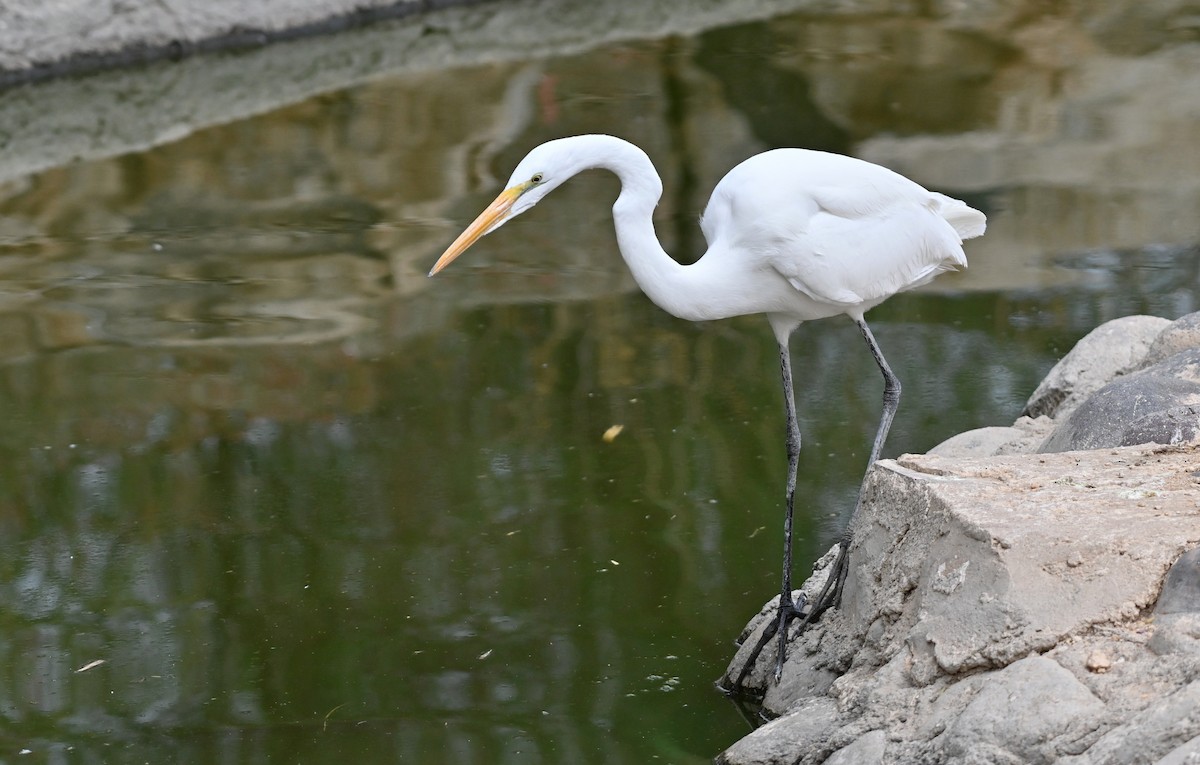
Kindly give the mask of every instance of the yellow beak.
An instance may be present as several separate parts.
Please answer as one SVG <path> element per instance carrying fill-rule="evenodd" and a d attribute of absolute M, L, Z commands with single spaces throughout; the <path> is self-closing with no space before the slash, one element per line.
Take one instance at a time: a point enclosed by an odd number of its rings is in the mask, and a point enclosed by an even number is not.
<path fill-rule="evenodd" d="M 442 270 L 485 234 L 496 224 L 505 218 L 518 197 L 528 188 L 528 184 L 520 184 L 504 191 L 463 231 L 434 264 L 428 275 L 432 277 Z"/>

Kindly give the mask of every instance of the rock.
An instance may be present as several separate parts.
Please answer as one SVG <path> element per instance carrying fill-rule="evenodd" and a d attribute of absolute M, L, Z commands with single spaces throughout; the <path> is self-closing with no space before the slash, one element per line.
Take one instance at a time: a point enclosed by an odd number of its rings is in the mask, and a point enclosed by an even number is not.
<path fill-rule="evenodd" d="M 1151 344 L 1142 362 L 1142 366 L 1148 366 L 1159 362 L 1184 350 L 1192 348 L 1200 348 L 1200 312 L 1194 312 L 1178 319 L 1167 326 L 1159 333 Z"/>
<path fill-rule="evenodd" d="M 1130 423 L 1121 434 L 1119 445 L 1134 445 L 1144 443 L 1160 443 L 1166 445 L 1173 445 L 1196 442 L 1200 438 L 1200 404 L 1176 406 L 1146 414 Z"/>
<path fill-rule="evenodd" d="M 995 455 L 1024 454 L 1035 453 L 1040 446 L 1053 431 L 1056 423 L 1049 417 L 1045 415 L 1034 418 L 1023 416 L 1019 417 L 1013 426 L 1023 434 L 1020 438 L 1001 445 L 996 451 Z"/>
<path fill-rule="evenodd" d="M 1106 673 L 1112 666 L 1112 661 L 1108 654 L 1101 649 L 1094 649 L 1088 656 L 1085 666 L 1089 671 L 1097 673 Z"/>
<path fill-rule="evenodd" d="M 1035 452 L 1054 428 L 1054 422 L 1047 415 L 1034 418 L 1022 416 L 1010 427 L 991 426 L 964 432 L 950 438 L 929 450 L 928 454 L 949 457 L 978 457 L 1005 454 L 1019 454 Z"/>
<path fill-rule="evenodd" d="M 1027 401 L 1021 415 L 1035 418 L 1044 414 L 1057 419 L 1071 412 L 1091 394 L 1118 376 L 1137 369 L 1155 339 L 1171 322 L 1163 318 L 1139 315 L 1114 319 L 1098 327 L 1079 341 L 1071 351 L 1053 368 Z"/>
<path fill-rule="evenodd" d="M 1153 762 L 1200 732 L 1200 716 L 1186 716 L 1200 664 L 1200 615 L 1185 613 L 1145 618 L 1172 563 L 1200 541 L 1199 447 L 1167 448 L 1139 446 L 1097 451 L 959 459 L 928 455 L 879 461 L 867 477 L 863 507 L 855 519 L 850 574 L 841 606 L 791 643 L 782 683 L 765 688 L 764 713 L 782 717 L 732 747 L 725 763 L 862 762 L 899 763 Z"/>
<path fill-rule="evenodd" d="M 932 455 L 951 457 L 993 456 L 1001 446 L 1023 437 L 1024 433 L 1015 427 L 989 426 L 960 433 L 931 448 L 928 453 Z"/>
<path fill-rule="evenodd" d="M 796 760 L 796 752 L 820 747 L 820 743 L 829 736 L 838 717 L 837 707 L 833 699 L 826 697 L 816 697 L 802 700 L 791 714 L 773 721 L 757 729 L 736 743 L 716 759 L 717 765 L 792 765 Z"/>
<path fill-rule="evenodd" d="M 1163 698 L 1156 699 L 1155 703 L 1109 731 L 1087 749 L 1086 757 L 1080 757 L 1078 762 L 1093 765 L 1125 765 L 1129 763 L 1152 762 L 1171 753 L 1172 749 L 1181 745 L 1200 734 L 1200 716 L 1196 713 L 1200 706 L 1200 680 L 1189 683 Z"/>
<path fill-rule="evenodd" d="M 1194 548 L 1183 554 L 1172 566 L 1168 573 L 1159 598 L 1154 609 L 1156 615 L 1200 612 L 1200 548 Z"/>
<path fill-rule="evenodd" d="M 884 757 L 886 746 L 886 734 L 881 730 L 875 730 L 867 733 L 854 740 L 851 744 L 838 750 L 825 760 L 824 765 L 879 765 L 884 762 Z"/>
<path fill-rule="evenodd" d="M 744 739 L 736 748 L 737 763 L 1063 763 L 1182 763 L 1200 753 L 1200 608 L 1200 313 L 1173 322 L 1142 316 L 1109 322 L 1084 338 L 1041 384 L 1013 427 L 980 428 L 948 439 L 925 455 L 878 462 L 864 485 L 864 504 L 852 523 L 851 571 L 840 607 L 791 641 L 781 683 L 768 682 L 776 657 L 774 640 L 765 649 L 747 687 L 763 693 L 763 709 L 789 743 L 782 749 Z M 813 594 L 832 558 L 827 554 L 804 589 Z"/>
<path fill-rule="evenodd" d="M 1156 616 L 1154 633 L 1148 642 L 1148 649 L 1161 656 L 1176 654 L 1194 657 L 1200 660 L 1200 613 L 1177 613 Z"/>
<path fill-rule="evenodd" d="M 910 654 L 909 679 L 919 686 L 941 674 L 1001 666 L 1034 650 L 1045 650 L 1063 636 L 1099 619 L 1131 615 L 1155 602 L 1164 572 L 1193 537 L 1200 540 L 1200 519 L 1189 502 L 1200 504 L 1200 487 L 1184 468 L 1194 464 L 1197 455 L 1141 449 L 1047 455 L 1034 460 L 1019 456 L 966 460 L 907 455 L 896 461 L 880 461 L 865 487 L 871 508 L 855 521 L 850 583 L 840 612 L 852 636 L 866 636 L 881 613 L 892 624 L 884 631 L 894 643 L 880 652 L 888 657 L 903 646 Z M 1150 502 L 1133 502 L 1149 485 L 1157 489 Z"/>
<path fill-rule="evenodd" d="M 1110 321 L 1085 336 L 1051 371 L 1028 400 L 1022 415 L 1012 427 L 985 427 L 957 434 L 931 449 L 929 454 L 952 457 L 973 457 L 1100 448 L 1148 443 L 1181 444 L 1200 440 L 1200 311 L 1183 317 L 1174 322 L 1149 316 L 1133 316 Z"/>
<path fill-rule="evenodd" d="M 1004 752 L 1015 763 L 1050 763 L 1061 750 L 1054 742 L 1091 722 L 1104 710 L 1104 704 L 1098 699 L 1068 671 L 1052 660 L 1032 654 L 991 675 L 976 696 L 948 727 L 943 737 L 946 741 L 945 752 L 950 761 L 967 761 L 982 748 L 991 753 Z M 986 757 L 982 761 L 996 761 L 993 755 Z"/>
<path fill-rule="evenodd" d="M 738 649 L 726 672 L 718 682 L 718 686 L 727 692 L 734 687 L 737 677 L 764 630 L 778 617 L 779 596 L 765 604 L 758 614 L 752 618 L 737 639 Z M 788 676 L 784 681 L 789 687 L 788 693 L 795 695 L 822 695 L 837 675 L 826 668 L 808 668 Z M 764 647 L 755 665 L 743 682 L 743 688 L 750 691 L 767 687 L 769 678 L 773 677 L 778 654 L 778 639 L 772 639 Z M 793 592 L 793 599 L 798 602 L 801 593 L 810 601 L 814 601 L 827 580 L 830 569 L 837 555 L 839 546 L 835 544 L 813 565 L 813 573 L 804 583 L 802 588 Z"/>
<path fill-rule="evenodd" d="M 1157 762 L 1155 765 L 1195 765 L 1195 763 L 1200 762 L 1200 736 L 1197 736 L 1182 744 Z"/>
<path fill-rule="evenodd" d="M 1193 348 L 1176 354 L 1159 363 L 1119 378 L 1099 389 L 1061 421 L 1039 450 L 1044 453 L 1084 449 L 1095 449 L 1151 442 L 1165 444 L 1191 443 L 1200 433 L 1200 348 Z"/>

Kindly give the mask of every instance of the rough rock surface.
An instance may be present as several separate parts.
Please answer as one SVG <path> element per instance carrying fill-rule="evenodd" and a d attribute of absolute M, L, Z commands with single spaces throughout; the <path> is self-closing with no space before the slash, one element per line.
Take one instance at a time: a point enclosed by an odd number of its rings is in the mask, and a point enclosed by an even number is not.
<path fill-rule="evenodd" d="M 10 0 L 5 3 L 4 34 L 0 39 L 0 70 L 16 70 L 56 62 L 80 54 L 100 55 L 117 53 L 135 46 L 149 48 L 174 44 L 179 51 L 188 44 L 219 36 L 255 30 L 261 34 L 316 23 L 341 15 L 362 14 L 373 8 L 420 6 L 411 0 L 265 0 L 251 4 L 236 0 L 210 0 L 206 2 L 146 3 L 69 3 L 40 0 Z"/>
<path fill-rule="evenodd" d="M 1155 608 L 1156 615 L 1165 615 L 1181 613 L 1200 613 L 1200 547 L 1185 553 L 1172 567 L 1163 585 L 1163 589 Z"/>
<path fill-rule="evenodd" d="M 853 522 L 852 572 L 840 607 L 793 641 L 780 684 L 766 682 L 777 648 L 769 642 L 745 687 L 763 692 L 763 713 L 779 718 L 729 749 L 718 761 L 729 763 L 1161 763 L 1200 762 L 1200 577 L 1200 312 L 1173 321 L 1140 315 L 1108 322 L 1085 337 L 1047 376 L 1012 427 L 979 428 L 948 439 L 925 455 L 877 463 L 867 480 L 865 505 Z M 761 615 L 750 622 L 730 671 L 738 669 L 766 621 Z M 833 558 L 826 554 L 803 589 L 819 587 Z"/>
<path fill-rule="evenodd" d="M 1010 427 L 991 426 L 967 431 L 951 437 L 929 451 L 931 455 L 966 457 L 1029 453 L 1036 451 L 1054 429 L 1054 420 L 1044 415 L 1036 418 L 1022 416 Z"/>
<path fill-rule="evenodd" d="M 1159 317 L 1139 315 L 1125 317 L 1106 322 L 1081 339 L 1076 345 L 1050 372 L 1029 398 L 1021 414 L 1034 418 L 1044 415 L 1058 418 L 1066 415 L 1107 382 L 1118 376 L 1137 369 L 1153 342 L 1171 322 Z"/>
<path fill-rule="evenodd" d="M 1169 567 L 1186 551 L 1200 544 L 1200 447 L 1141 446 L 1089 451 L 961 459 L 922 455 L 878 462 L 867 479 L 865 504 L 855 520 L 850 575 L 841 607 L 792 642 L 781 683 L 765 683 L 775 659 L 772 640 L 746 684 L 765 691 L 764 712 L 781 717 L 727 750 L 718 761 L 743 764 L 845 762 L 910 763 L 1153 763 L 1166 756 L 1183 757 L 1200 728 L 1200 613 L 1151 614 Z M 729 670 L 738 669 L 763 620 L 757 620 Z"/>
<path fill-rule="evenodd" d="M 1186 315 L 1175 321 L 1162 330 L 1154 339 L 1141 363 L 1143 367 L 1155 364 L 1189 348 L 1200 348 L 1200 312 Z"/>
<path fill-rule="evenodd" d="M 1200 347 L 1184 350 L 1160 362 L 1116 379 L 1096 391 L 1060 423 L 1038 451 L 1046 452 L 1104 448 L 1152 442 L 1171 445 L 1194 441 L 1200 433 Z"/>
<path fill-rule="evenodd" d="M 968 457 L 1062 451 L 1151 443 L 1180 444 L 1200 441 L 1200 312 L 1186 315 L 1175 321 L 1146 316 L 1125 317 L 1105 323 L 1084 337 L 1050 372 L 1027 401 L 1023 415 L 1010 427 L 992 426 L 958 434 L 929 450 L 930 455 Z"/>

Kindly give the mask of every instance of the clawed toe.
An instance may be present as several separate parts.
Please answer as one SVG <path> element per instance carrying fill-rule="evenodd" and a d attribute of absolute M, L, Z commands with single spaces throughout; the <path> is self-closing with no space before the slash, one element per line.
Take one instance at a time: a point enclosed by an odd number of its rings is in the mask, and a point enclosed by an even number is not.
<path fill-rule="evenodd" d="M 849 542 L 846 538 L 839 545 L 838 553 L 829 571 L 828 577 L 819 592 L 811 601 L 803 591 L 780 598 L 776 612 L 762 630 L 755 645 L 747 657 L 732 686 L 723 690 L 730 695 L 741 695 L 745 680 L 757 662 L 764 648 L 771 639 L 778 638 L 779 645 L 773 677 L 776 684 L 781 680 L 788 642 L 794 639 L 820 620 L 826 611 L 839 606 L 849 566 L 848 555 Z"/>

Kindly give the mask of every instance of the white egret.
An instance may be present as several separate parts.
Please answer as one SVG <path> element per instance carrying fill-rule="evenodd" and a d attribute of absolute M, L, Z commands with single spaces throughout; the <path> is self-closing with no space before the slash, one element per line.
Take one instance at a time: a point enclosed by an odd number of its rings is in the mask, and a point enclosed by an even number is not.
<path fill-rule="evenodd" d="M 737 690 L 767 641 L 779 634 L 776 682 L 782 671 L 789 622 L 799 617 L 802 630 L 839 603 L 848 568 L 849 530 L 843 535 L 828 581 L 809 609 L 793 600 L 791 586 L 792 523 L 797 466 L 801 440 L 795 410 L 788 337 L 802 322 L 845 314 L 856 323 L 884 378 L 883 411 L 867 466 L 876 462 L 898 405 L 900 388 L 864 318 L 864 313 L 893 294 L 924 284 L 939 273 L 967 266 L 961 240 L 984 234 L 986 216 L 959 200 L 933 192 L 886 168 L 855 158 L 811 150 L 777 149 L 753 156 L 732 169 L 717 185 L 699 223 L 709 246 L 704 256 L 691 265 L 681 265 L 665 253 L 656 236 L 651 215 L 662 194 L 662 182 L 647 154 L 629 142 L 607 135 L 584 135 L 550 141 L 533 149 L 517 166 L 504 190 L 444 252 L 429 272 L 432 277 L 479 239 L 533 206 L 566 180 L 584 170 L 599 168 L 615 172 L 622 186 L 612 210 L 619 249 L 639 286 L 655 304 L 675 316 L 694 321 L 719 319 L 748 314 L 765 314 L 778 343 L 785 406 L 788 471 L 785 496 L 784 555 L 779 617 L 763 635 L 734 685 Z"/>

